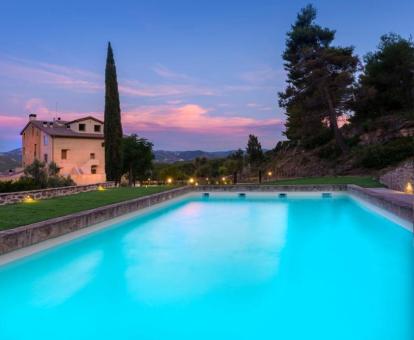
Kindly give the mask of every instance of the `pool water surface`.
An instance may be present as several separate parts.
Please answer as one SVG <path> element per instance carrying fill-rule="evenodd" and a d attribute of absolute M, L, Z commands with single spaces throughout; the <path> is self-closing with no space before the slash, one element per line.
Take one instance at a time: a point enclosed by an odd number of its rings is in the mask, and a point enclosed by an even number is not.
<path fill-rule="evenodd" d="M 0 267 L 0 340 L 99 339 L 220 339 L 414 340 L 414 257 L 413 234 L 394 222 L 362 205 L 346 194 L 325 198 L 314 195 L 297 195 L 280 198 L 275 195 L 222 196 L 213 194 L 208 197 L 190 196 L 128 219 L 103 230 Z"/>

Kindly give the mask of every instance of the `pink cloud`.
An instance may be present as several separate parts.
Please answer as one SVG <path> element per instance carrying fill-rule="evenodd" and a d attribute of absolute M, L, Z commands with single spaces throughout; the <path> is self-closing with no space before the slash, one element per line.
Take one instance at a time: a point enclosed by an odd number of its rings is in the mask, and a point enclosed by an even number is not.
<path fill-rule="evenodd" d="M 211 110 L 196 104 L 189 104 L 185 105 L 167 105 L 140 107 L 122 112 L 122 120 L 125 133 L 135 133 L 151 139 L 155 144 L 156 148 L 160 147 L 169 148 L 185 147 L 189 149 L 199 148 L 208 149 L 208 145 L 217 145 L 216 148 L 223 149 L 243 146 L 248 134 L 252 133 L 257 134 L 264 143 L 264 147 L 270 147 L 274 145 L 283 126 L 283 121 L 275 118 L 265 119 L 237 116 L 214 116 Z M 7 136 L 17 138 L 20 130 L 26 123 L 29 118 L 0 115 L 1 131 L 7 131 Z M 52 120 L 56 115 L 39 98 L 31 98 L 25 105 L 28 110 L 38 114 L 38 119 Z M 103 112 L 73 112 L 67 111 L 57 114 L 64 120 L 70 120 L 90 115 L 103 119 Z"/>
<path fill-rule="evenodd" d="M 0 60 L 0 75 L 10 78 L 18 79 L 30 82 L 44 84 L 50 84 L 79 91 L 95 92 L 103 89 L 103 85 L 99 84 L 95 79 L 86 79 L 84 71 L 74 68 L 70 68 L 43 63 L 33 64 L 29 62 L 10 60 Z M 87 77 L 94 78 L 90 73 Z"/>
<path fill-rule="evenodd" d="M 85 92 L 87 93 L 104 91 L 104 76 L 98 74 L 77 68 L 47 63 L 27 61 L 20 59 L 0 59 L 0 76 L 11 78 L 33 83 L 40 84 L 52 85 L 77 92 Z M 217 92 L 205 86 L 196 86 L 190 83 L 186 84 L 154 84 L 146 84 L 139 81 L 125 80 L 119 79 L 119 90 L 122 95 L 136 97 L 156 97 L 179 96 L 191 96 L 195 95 L 206 96 L 216 95 Z M 159 69 L 164 71 L 167 72 L 167 69 Z"/>
<path fill-rule="evenodd" d="M 195 104 L 188 104 L 186 105 L 173 107 L 169 106 L 157 106 L 138 108 L 123 113 L 123 120 L 124 124 L 130 130 L 136 129 L 138 131 L 160 131 L 179 130 L 205 134 L 216 133 L 244 134 L 250 129 L 280 125 L 284 122 L 279 119 L 260 119 L 248 117 L 234 116 L 215 116 L 210 114 L 208 109 Z"/>
<path fill-rule="evenodd" d="M 191 77 L 187 75 L 182 73 L 176 72 L 160 64 L 158 64 L 153 67 L 153 71 L 158 75 L 161 77 L 169 79 L 182 80 L 187 80 L 191 79 Z"/>

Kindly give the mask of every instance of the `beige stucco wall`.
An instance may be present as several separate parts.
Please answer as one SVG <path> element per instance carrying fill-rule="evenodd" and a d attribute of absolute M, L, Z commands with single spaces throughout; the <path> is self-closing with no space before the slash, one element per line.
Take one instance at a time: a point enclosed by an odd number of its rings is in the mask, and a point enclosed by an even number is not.
<path fill-rule="evenodd" d="M 23 148 L 22 153 L 22 166 L 24 167 L 31 164 L 35 159 L 35 146 L 36 148 L 36 158 L 42 161 L 41 150 L 41 131 L 37 128 L 30 124 L 24 132 L 22 136 L 22 144 Z"/>
<path fill-rule="evenodd" d="M 105 159 L 103 143 L 104 139 L 83 138 L 51 137 L 33 125 L 29 125 L 24 132 L 22 136 L 23 155 L 22 159 L 23 167 L 32 163 L 35 159 L 35 146 L 36 148 L 36 158 L 43 161 L 46 153 L 48 162 L 54 161 L 61 169 L 60 173 L 65 176 L 70 175 L 78 185 L 92 184 L 106 181 L 105 168 Z M 78 132 L 79 123 L 85 124 L 85 131 L 80 131 L 89 134 L 103 134 L 103 124 L 91 119 L 87 119 L 71 124 L 71 129 Z M 67 160 L 62 160 L 61 155 L 62 149 L 67 149 Z M 94 125 L 101 125 L 101 132 L 94 132 Z M 96 174 L 91 173 L 92 166 L 96 166 Z M 95 153 L 95 158 L 91 160 L 91 153 Z M 47 141 L 45 144 L 45 137 Z"/>
<path fill-rule="evenodd" d="M 91 166 L 95 164 L 97 171 L 96 175 L 102 175 L 106 172 L 104 168 L 105 164 L 104 148 L 102 145 L 103 139 L 71 138 L 54 137 L 53 140 L 53 159 L 61 169 L 61 174 L 66 175 L 71 175 L 72 177 L 82 175 L 91 175 L 90 181 L 88 183 L 94 182 L 93 179 L 94 175 L 91 174 Z M 61 155 L 62 148 L 67 150 L 67 160 L 62 160 Z M 90 158 L 91 153 L 95 153 L 95 159 Z M 97 182 L 103 180 L 97 178 Z"/>
<path fill-rule="evenodd" d="M 49 135 L 42 131 L 40 131 L 40 154 L 39 158 L 41 161 L 45 161 L 45 154 L 47 154 L 47 158 L 48 162 L 50 162 L 54 159 L 52 159 L 53 155 L 52 153 L 53 147 L 53 141 L 51 137 Z"/>
<path fill-rule="evenodd" d="M 92 119 L 86 119 L 70 124 L 70 128 L 74 131 L 81 133 L 89 133 L 98 134 L 103 133 L 103 124 L 100 123 Z M 101 127 L 100 132 L 95 132 L 94 130 L 94 126 L 96 125 L 100 125 Z M 79 124 L 85 124 L 85 131 L 79 131 Z"/>

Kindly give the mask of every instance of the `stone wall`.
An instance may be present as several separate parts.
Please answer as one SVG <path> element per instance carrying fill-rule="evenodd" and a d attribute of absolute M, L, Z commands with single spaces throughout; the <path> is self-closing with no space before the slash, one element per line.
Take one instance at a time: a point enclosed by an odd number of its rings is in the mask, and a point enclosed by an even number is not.
<path fill-rule="evenodd" d="M 410 160 L 405 162 L 396 168 L 386 173 L 380 177 L 380 182 L 388 187 L 388 188 L 399 191 L 407 191 L 407 186 L 409 182 L 414 189 L 414 160 Z"/>
<path fill-rule="evenodd" d="M 53 238 L 117 217 L 129 213 L 160 203 L 193 191 L 193 187 L 181 187 L 183 188 L 174 189 L 140 198 L 101 207 L 69 215 L 51 219 L 7 230 L 0 231 L 0 255 L 15 250 L 25 247 Z"/>
<path fill-rule="evenodd" d="M 37 200 L 46 199 L 55 197 L 72 195 L 77 193 L 97 190 L 98 186 L 102 186 L 105 188 L 113 187 L 115 183 L 111 182 L 103 182 L 105 183 L 100 183 L 89 185 L 73 186 L 54 188 L 26 191 L 7 193 L 0 193 L 0 205 L 12 204 L 22 202 L 25 198 L 30 197 Z"/>

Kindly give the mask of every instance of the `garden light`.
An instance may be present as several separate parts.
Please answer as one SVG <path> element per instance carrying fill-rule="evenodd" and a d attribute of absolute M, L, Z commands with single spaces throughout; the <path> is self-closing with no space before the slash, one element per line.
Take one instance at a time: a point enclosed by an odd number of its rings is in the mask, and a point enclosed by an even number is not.
<path fill-rule="evenodd" d="M 36 201 L 32 196 L 28 195 L 24 197 L 23 202 L 26 203 L 35 203 Z"/>

